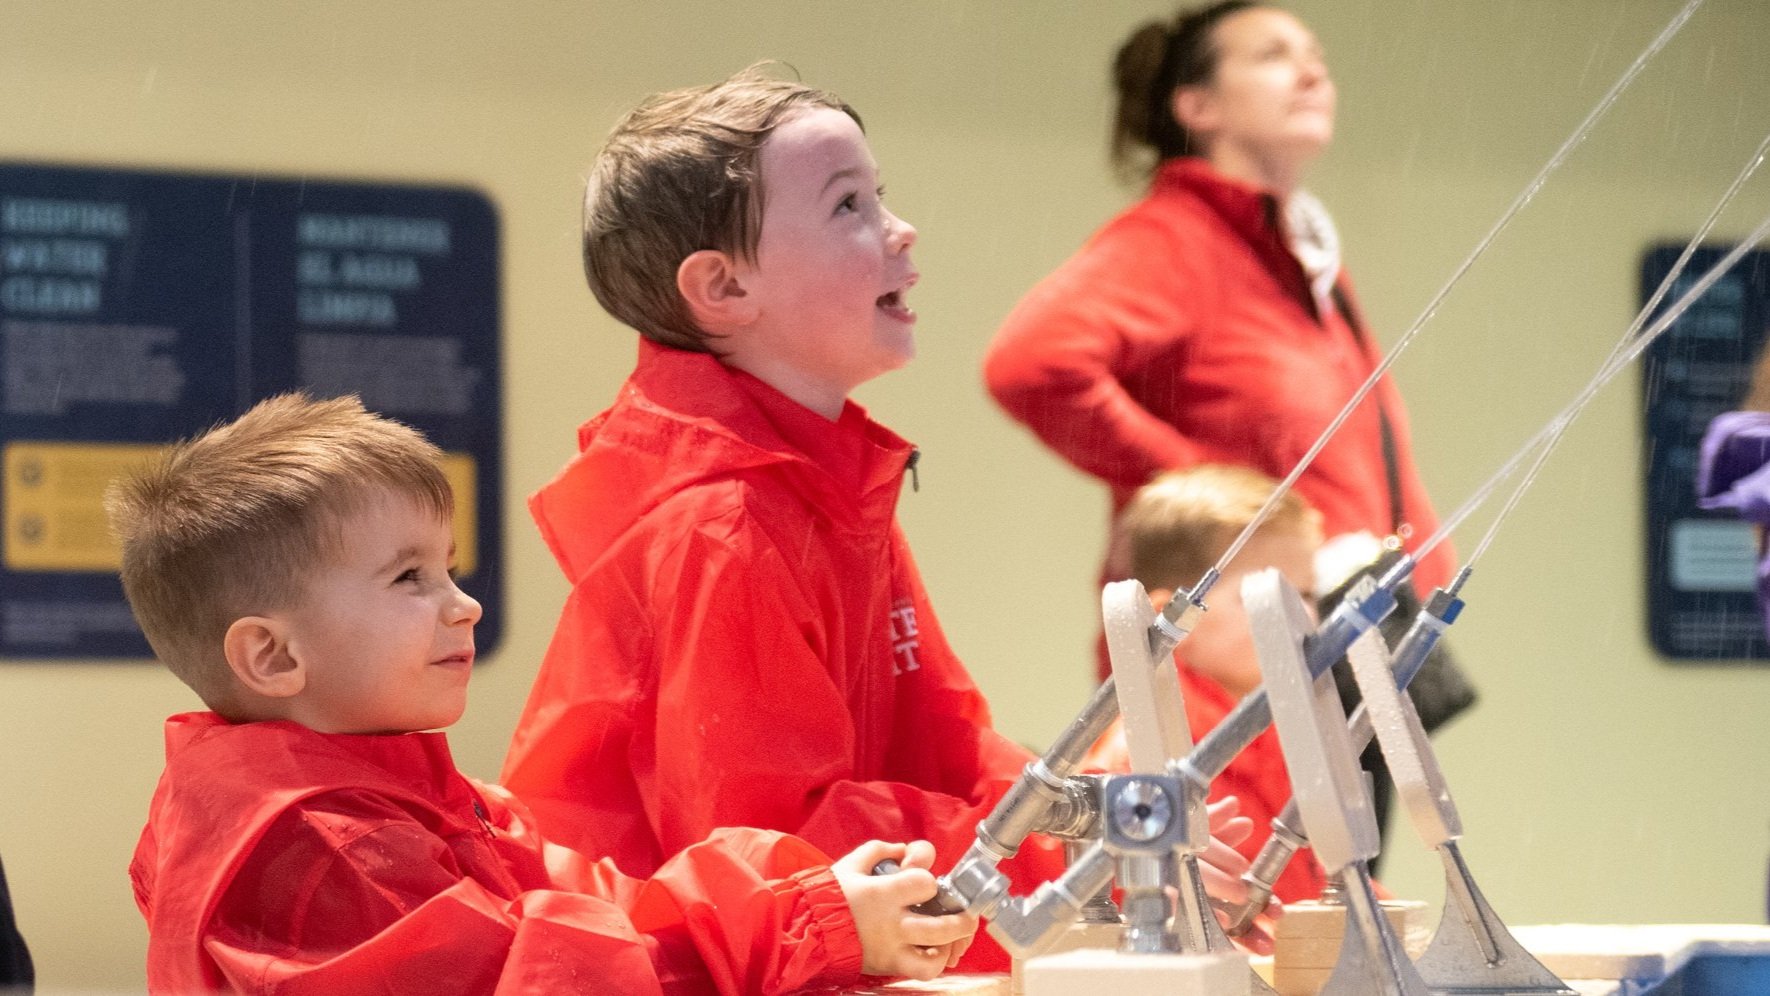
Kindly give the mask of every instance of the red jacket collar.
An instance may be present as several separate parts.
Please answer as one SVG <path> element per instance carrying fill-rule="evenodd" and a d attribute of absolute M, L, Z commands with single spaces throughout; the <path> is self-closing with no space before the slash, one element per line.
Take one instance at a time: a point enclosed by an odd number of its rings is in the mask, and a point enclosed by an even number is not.
<path fill-rule="evenodd" d="M 764 469 L 781 477 L 817 511 L 841 527 L 853 524 L 870 528 L 891 519 L 913 447 L 850 401 L 837 421 L 829 421 L 751 375 L 729 367 L 708 354 L 683 351 L 641 340 L 637 365 L 612 406 L 579 428 L 580 454 L 530 499 L 531 511 L 560 564 L 573 579 L 619 535 L 660 501 L 699 482 Z"/>
<path fill-rule="evenodd" d="M 252 742 L 251 750 L 294 751 L 313 749 L 340 754 L 382 770 L 421 793 L 440 792 L 452 786 L 458 774 L 444 732 L 361 735 L 320 733 L 294 722 L 274 721 L 235 724 L 212 712 L 192 712 L 171 716 L 165 724 L 165 741 L 168 763 L 210 763 L 211 743 L 233 736 L 236 745 L 221 749 L 228 754 L 241 750 L 240 741 Z M 275 759 L 280 763 L 287 754 Z"/>
<path fill-rule="evenodd" d="M 1155 200 L 1189 196 L 1201 202 L 1232 231 L 1247 244 L 1286 293 L 1303 305 L 1309 314 L 1320 320 L 1303 267 L 1287 245 L 1278 198 L 1272 192 L 1218 173 L 1206 159 L 1195 156 L 1181 156 L 1162 163 L 1152 181 L 1150 196 Z"/>
<path fill-rule="evenodd" d="M 465 801 L 471 789 L 455 767 L 443 733 L 366 736 L 319 733 L 295 723 L 278 721 L 234 724 L 209 711 L 170 716 L 165 725 L 166 767 L 151 803 L 149 821 L 138 844 L 130 869 L 138 905 L 150 922 L 174 931 L 193 930 L 207 919 L 242 860 L 280 814 L 300 800 L 345 786 L 371 789 L 433 810 L 451 800 Z M 159 881 L 161 868 L 178 868 L 179 874 L 170 884 Z"/>
<path fill-rule="evenodd" d="M 903 467 L 894 465 L 906 460 L 912 445 L 870 417 L 864 408 L 850 399 L 834 423 L 746 372 L 725 365 L 709 354 L 688 352 L 641 340 L 636 368 L 622 392 L 622 402 L 629 399 L 629 387 L 640 396 L 632 400 L 734 445 L 734 449 L 760 452 L 723 454 L 741 464 L 760 457 L 762 462 L 810 462 L 838 480 L 857 480 L 870 484 L 901 479 Z M 580 449 L 588 449 L 600 418 L 580 430 Z"/>

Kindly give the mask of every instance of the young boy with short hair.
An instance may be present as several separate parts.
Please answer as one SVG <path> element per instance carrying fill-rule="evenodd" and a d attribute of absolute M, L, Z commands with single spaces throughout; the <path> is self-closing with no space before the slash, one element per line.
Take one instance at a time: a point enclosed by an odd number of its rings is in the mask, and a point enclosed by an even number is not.
<path fill-rule="evenodd" d="M 548 834 L 613 857 L 630 873 L 644 874 L 714 827 L 733 823 L 789 830 L 823 847 L 843 849 L 869 837 L 925 836 L 949 864 L 974 841 L 976 827 L 1031 757 L 992 729 L 987 703 L 942 635 L 894 510 L 917 451 L 848 398 L 856 387 L 913 357 L 914 228 L 886 208 L 878 170 L 855 112 L 834 95 L 750 69 L 718 84 L 654 95 L 619 122 L 594 163 L 586 192 L 583 252 L 589 284 L 604 308 L 641 334 L 638 364 L 613 405 L 579 430 L 580 453 L 530 503 L 538 525 L 573 587 L 511 746 L 502 777 L 534 808 Z M 1021 891 L 1062 871 L 1058 848 L 1035 836 L 1007 866 Z M 1006 955 L 987 939 L 974 946 L 968 967 L 1006 969 Z"/>
<path fill-rule="evenodd" d="M 868 843 L 832 866 L 809 844 L 780 834 L 729 829 L 689 848 L 645 882 L 541 841 L 527 812 L 507 791 L 466 778 L 454 767 L 442 732 L 463 713 L 481 607 L 453 583 L 452 496 L 434 447 L 412 429 L 365 412 L 354 397 L 320 402 L 284 394 L 185 444 L 112 489 L 107 504 L 122 545 L 124 591 L 156 654 L 214 710 L 173 716 L 166 725 L 167 762 L 130 873 L 149 930 L 148 983 L 153 992 L 770 992 L 857 981 L 861 972 L 931 977 L 957 957 L 976 920 L 912 915 L 906 908 L 934 894 L 929 845 Z M 875 878 L 868 870 L 889 856 L 912 870 Z"/>
<path fill-rule="evenodd" d="M 1276 568 L 1308 600 L 1316 588 L 1315 557 L 1323 542 L 1321 515 L 1295 491 L 1290 491 L 1227 566 L 1206 599 L 1207 609 L 1175 651 L 1189 725 L 1195 741 L 1213 728 L 1263 680 L 1240 592 L 1243 577 L 1265 568 Z M 1117 520 L 1116 538 L 1128 555 L 1133 577 L 1143 584 L 1156 606 L 1165 606 L 1175 589 L 1196 583 L 1217 561 L 1265 503 L 1278 483 L 1260 472 L 1238 466 L 1205 464 L 1162 474 L 1134 494 Z M 1232 796 L 1239 800 L 1241 813 L 1253 820 L 1254 832 L 1239 846 L 1247 857 L 1255 855 L 1270 835 L 1270 824 L 1291 798 L 1291 786 L 1275 728 L 1268 728 L 1211 784 L 1212 801 Z M 1276 884 L 1274 895 L 1284 903 L 1319 897 L 1327 878 L 1313 852 L 1305 849 L 1293 859 Z M 1115 722 L 1089 755 L 1088 766 L 1107 771 L 1129 771 L 1129 759 L 1122 725 Z"/>

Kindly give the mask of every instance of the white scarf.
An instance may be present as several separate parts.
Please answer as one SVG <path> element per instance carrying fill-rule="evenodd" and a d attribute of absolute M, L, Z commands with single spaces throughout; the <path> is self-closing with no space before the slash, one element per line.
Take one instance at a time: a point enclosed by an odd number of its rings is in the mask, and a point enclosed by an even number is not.
<path fill-rule="evenodd" d="M 1331 309 L 1333 288 L 1337 280 L 1340 267 L 1340 241 L 1331 217 L 1320 201 L 1306 190 L 1296 189 L 1288 198 L 1284 211 L 1285 234 L 1290 248 L 1303 267 L 1319 311 L 1324 314 Z"/>

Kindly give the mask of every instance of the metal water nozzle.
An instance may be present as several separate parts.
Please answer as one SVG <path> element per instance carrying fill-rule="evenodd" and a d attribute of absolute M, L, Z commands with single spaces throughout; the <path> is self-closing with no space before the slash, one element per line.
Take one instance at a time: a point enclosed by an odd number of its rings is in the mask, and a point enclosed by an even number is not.
<path fill-rule="evenodd" d="M 1362 598 L 1349 594 L 1304 642 L 1304 653 L 1312 679 L 1326 673 L 1360 635 L 1382 621 L 1396 606 L 1395 590 L 1416 566 L 1412 557 L 1404 555 L 1376 582 L 1376 587 Z M 1198 787 L 1205 788 L 1228 767 L 1229 763 L 1271 724 L 1270 702 L 1263 687 L 1246 695 L 1217 726 L 1202 737 L 1187 758 L 1178 764 L 1182 773 Z"/>
<path fill-rule="evenodd" d="M 1309 845 L 1294 798 L 1272 822 L 1272 833 L 1242 877 L 1249 890 L 1248 901 L 1231 920 L 1226 932 L 1231 936 L 1241 936 L 1251 927 L 1256 916 L 1266 906 L 1276 882 L 1298 850 Z M 1464 567 L 1447 588 L 1436 589 L 1420 610 L 1396 649 L 1392 662 L 1397 687 L 1404 689 L 1418 673 L 1443 633 L 1458 617 L 1465 603 L 1455 595 L 1467 580 L 1472 569 Z M 1348 721 L 1350 737 L 1355 750 L 1362 751 L 1374 736 L 1366 706 L 1361 702 Z"/>

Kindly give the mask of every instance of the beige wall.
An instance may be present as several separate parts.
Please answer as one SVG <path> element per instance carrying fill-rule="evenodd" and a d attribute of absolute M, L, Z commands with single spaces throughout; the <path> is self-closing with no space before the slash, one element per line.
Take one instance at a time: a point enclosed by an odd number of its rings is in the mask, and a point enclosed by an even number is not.
<path fill-rule="evenodd" d="M 505 238 L 509 596 L 503 646 L 480 668 L 473 704 L 454 736 L 462 767 L 491 778 L 565 592 L 520 505 L 572 450 L 574 425 L 606 403 L 632 359 L 633 337 L 597 312 L 579 277 L 573 229 L 583 166 L 616 113 L 649 90 L 714 79 L 758 57 L 777 56 L 848 97 L 866 116 L 896 210 L 920 226 L 920 360 L 863 391 L 863 401 L 924 448 L 920 490 L 901 509 L 947 629 L 1015 737 L 1042 746 L 1085 701 L 1103 494 L 1008 423 L 982 395 L 977 369 L 987 338 L 1015 298 L 1130 195 L 1104 169 L 1105 66 L 1120 35 L 1166 5 L 1146 0 L 849 3 L 482 3 L 62 3 L 0 5 L 0 158 L 473 184 L 498 204 Z M 1468 831 L 1466 851 L 1492 903 L 1512 922 L 1754 921 L 1761 918 L 1770 822 L 1770 670 L 1666 666 L 1645 646 L 1636 381 L 1626 376 L 1593 406 L 1482 565 L 1454 640 L 1481 683 L 1482 705 L 1438 740 Z M 1631 318 L 1641 249 L 1691 231 L 1770 124 L 1770 84 L 1760 64 L 1770 8 L 1752 0 L 1713 0 L 1467 279 L 1395 370 L 1411 405 L 1418 460 L 1441 509 L 1453 508 L 1576 388 Z M 1343 92 L 1340 141 L 1311 184 L 1337 214 L 1368 311 L 1390 340 L 1405 328 L 1531 175 L 1679 5 L 1670 0 L 1312 1 L 1296 6 L 1323 36 Z M 159 766 L 159 721 L 194 701 L 173 679 L 146 663 L 4 661 L 0 679 L 0 846 L 46 991 L 139 989 L 145 937 L 123 873 Z M 1436 866 L 1405 831 L 1387 880 L 1402 895 L 1438 900 Z M 1770 205 L 1764 179 L 1722 227 L 1738 236 Z"/>

